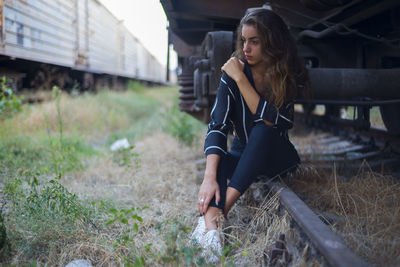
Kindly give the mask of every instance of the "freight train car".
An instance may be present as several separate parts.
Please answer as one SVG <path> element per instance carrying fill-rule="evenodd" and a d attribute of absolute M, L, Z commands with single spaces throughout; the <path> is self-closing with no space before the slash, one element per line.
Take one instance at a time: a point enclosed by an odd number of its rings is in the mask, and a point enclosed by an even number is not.
<path fill-rule="evenodd" d="M 160 0 L 170 23 L 169 32 L 170 40 L 178 54 L 178 63 L 182 71 L 178 80 L 180 84 L 180 108 L 206 122 L 215 97 L 221 73 L 220 68 L 233 52 L 236 27 L 248 8 L 262 7 L 275 11 L 285 20 L 298 44 L 299 53 L 309 70 L 312 85 L 313 99 L 299 99 L 306 112 L 311 112 L 315 104 L 323 104 L 325 108 L 325 118 L 332 121 L 341 120 L 338 111 L 342 106 L 353 106 L 357 108 L 356 118 L 351 121 L 345 121 L 358 129 L 366 129 L 370 127 L 369 114 L 371 106 L 379 106 L 383 120 L 390 133 L 400 134 L 400 0 L 276 0 L 272 1 L 254 0 L 222 0 L 218 1 L 206 0 L 201 1 L 191 0 Z"/>
<path fill-rule="evenodd" d="M 0 0 L 0 74 L 13 78 L 15 87 L 38 88 L 51 88 L 52 84 L 65 88 L 79 85 L 81 89 L 94 89 L 106 86 L 110 87 L 121 86 L 129 79 L 134 79 L 154 83 L 165 83 L 165 68 L 146 49 L 127 29 L 124 25 L 97 0 Z"/>

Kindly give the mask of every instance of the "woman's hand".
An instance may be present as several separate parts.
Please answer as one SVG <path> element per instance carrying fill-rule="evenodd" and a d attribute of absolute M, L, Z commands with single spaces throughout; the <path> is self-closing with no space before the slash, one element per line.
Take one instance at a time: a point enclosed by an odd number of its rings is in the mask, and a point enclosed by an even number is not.
<path fill-rule="evenodd" d="M 241 78 L 241 75 L 243 75 L 244 63 L 237 58 L 236 57 L 232 57 L 221 67 L 221 71 L 226 72 L 232 79 L 236 81 Z"/>
<path fill-rule="evenodd" d="M 206 212 L 209 204 L 212 198 L 215 196 L 216 204 L 219 203 L 220 199 L 220 193 L 219 186 L 215 178 L 216 177 L 207 177 L 207 174 L 204 178 L 203 182 L 201 185 L 198 196 L 198 208 L 201 215 L 204 215 Z"/>

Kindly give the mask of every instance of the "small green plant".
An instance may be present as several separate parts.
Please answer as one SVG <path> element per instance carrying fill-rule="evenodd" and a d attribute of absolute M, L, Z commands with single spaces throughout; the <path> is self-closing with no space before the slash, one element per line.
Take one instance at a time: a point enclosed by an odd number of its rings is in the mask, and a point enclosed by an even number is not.
<path fill-rule="evenodd" d="M 184 112 L 179 111 L 178 107 L 175 104 L 167 113 L 165 118 L 165 122 L 164 131 L 170 134 L 176 138 L 181 142 L 187 145 L 192 145 L 197 137 L 197 133 L 205 126 L 203 124 Z"/>
<path fill-rule="evenodd" d="M 61 104 L 60 106 L 62 92 L 60 88 L 57 86 L 53 86 L 52 91 L 52 96 L 56 103 L 57 117 L 58 128 L 60 141 L 62 141 L 63 135 L 63 125 L 61 109 Z"/>
<path fill-rule="evenodd" d="M 146 206 L 142 208 L 138 208 L 134 207 L 130 209 L 122 209 L 110 208 L 108 211 L 109 218 L 106 223 L 106 226 L 111 226 L 109 225 L 117 224 L 121 226 L 126 226 L 123 231 L 119 238 L 118 238 L 114 244 L 114 246 L 120 246 L 120 245 L 124 246 L 128 243 L 135 243 L 132 234 L 139 232 L 139 227 L 138 222 L 143 222 L 143 219 L 137 213 L 149 207 Z"/>
<path fill-rule="evenodd" d="M 36 171 L 27 171 L 25 174 L 27 187 L 24 187 L 21 179 L 17 178 L 12 180 L 8 180 L 2 192 L 13 208 L 25 215 L 34 217 L 38 216 L 45 217 L 49 219 L 59 217 L 61 217 L 68 221 L 73 222 L 78 219 L 84 222 L 91 222 L 92 211 L 82 205 L 80 201 L 76 195 L 68 191 L 60 182 L 61 176 L 56 177 L 42 184 L 39 183 L 39 178 L 40 172 Z"/>
<path fill-rule="evenodd" d="M 132 91 L 138 93 L 139 93 L 143 92 L 146 88 L 141 82 L 132 80 L 129 80 L 127 88 Z"/>
<path fill-rule="evenodd" d="M 60 240 L 67 240 L 72 238 L 82 228 L 91 229 L 98 229 L 93 220 L 94 216 L 93 208 L 84 204 L 79 198 L 60 183 L 60 177 L 56 177 L 45 182 L 40 182 L 39 176 L 43 178 L 39 171 L 33 172 L 29 171 L 24 173 L 25 177 L 10 179 L 6 181 L 2 191 L 3 199 L 7 204 L 7 209 L 4 214 L 4 224 L 7 231 L 8 242 L 10 242 L 11 254 L 13 254 L 15 249 L 22 252 L 22 257 L 27 260 L 34 258 L 38 258 L 48 254 L 56 247 L 60 246 Z"/>
<path fill-rule="evenodd" d="M 134 249 L 135 242 L 134 238 L 136 233 L 139 231 L 139 223 L 143 222 L 143 219 L 137 214 L 149 207 L 146 206 L 142 208 L 133 207 L 129 209 L 122 209 L 110 208 L 107 212 L 109 217 L 106 222 L 106 226 L 116 225 L 122 228 L 122 230 L 118 237 L 113 244 L 114 248 L 125 247 L 131 247 L 130 251 L 128 255 L 124 255 L 122 259 L 125 266 L 145 266 L 145 258 L 135 253 L 135 247 Z M 145 251 L 148 252 L 152 244 L 148 244 L 144 246 Z"/>
<path fill-rule="evenodd" d="M 205 259 L 200 256 L 201 250 L 198 246 L 194 246 L 187 242 L 189 233 L 192 229 L 184 225 L 181 218 L 176 218 L 171 220 L 167 220 L 159 224 L 158 229 L 163 237 L 165 243 L 165 247 L 158 256 L 158 261 L 164 265 L 178 266 L 184 264 L 188 266 L 201 266 L 205 265 Z"/>
<path fill-rule="evenodd" d="M 4 76 L 0 79 L 0 119 L 6 119 L 12 117 L 13 114 L 21 110 L 22 106 L 22 103 L 21 98 L 14 94 L 14 93 L 10 85 L 10 81 Z"/>
<path fill-rule="evenodd" d="M 132 167 L 132 162 L 133 162 L 135 167 L 138 168 L 140 163 L 140 161 L 139 154 L 131 151 L 136 147 L 132 145 L 130 147 L 117 150 L 113 152 L 113 162 L 119 165 L 120 166 Z"/>
<path fill-rule="evenodd" d="M 51 169 L 54 171 L 57 176 L 64 176 L 65 171 L 77 170 L 82 168 L 82 164 L 79 159 L 78 154 L 78 150 L 90 152 L 94 151 L 90 149 L 86 149 L 84 145 L 78 140 L 71 138 L 65 138 L 63 134 L 64 133 L 63 128 L 64 128 L 61 107 L 61 100 L 62 92 L 60 88 L 56 86 L 53 86 L 52 93 L 56 106 L 57 114 L 58 138 L 55 138 L 49 135 L 49 151 L 51 155 L 50 160 Z"/>
<path fill-rule="evenodd" d="M 1 207 L 0 214 L 0 251 L 8 244 L 7 237 L 7 233 L 5 224 L 4 220 L 3 211 L 3 207 Z"/>

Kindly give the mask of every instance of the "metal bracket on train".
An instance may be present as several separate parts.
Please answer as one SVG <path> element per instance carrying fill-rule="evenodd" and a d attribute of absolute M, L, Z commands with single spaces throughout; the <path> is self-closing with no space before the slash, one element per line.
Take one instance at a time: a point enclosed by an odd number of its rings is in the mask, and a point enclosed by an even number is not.
<path fill-rule="evenodd" d="M 336 100 L 314 99 L 302 99 L 296 100 L 296 104 L 302 104 L 306 116 L 309 116 L 317 104 L 325 105 L 326 110 L 324 118 L 330 122 L 335 122 L 352 126 L 358 130 L 368 130 L 370 127 L 370 109 L 374 106 L 379 106 L 380 108 L 382 119 L 386 127 L 391 134 L 400 134 L 400 122 L 398 119 L 398 114 L 400 114 L 400 99 L 376 100 L 364 97 L 351 100 Z M 356 112 L 352 120 L 340 118 L 339 110 L 341 106 L 352 106 L 356 107 Z M 310 123 L 308 119 L 305 120 Z"/>
<path fill-rule="evenodd" d="M 365 104 L 359 105 L 355 105 L 355 111 L 352 119 L 346 119 L 340 118 L 339 114 L 335 114 L 335 106 L 329 105 L 326 106 L 326 117 L 327 115 L 329 121 L 337 122 L 342 123 L 347 123 L 352 125 L 355 129 L 360 130 L 369 130 L 371 125 L 370 120 L 370 110 L 372 107 L 372 105 L 367 105 L 363 102 L 367 102 L 367 103 L 371 101 L 371 99 L 367 98 L 362 98 L 356 101 L 358 101 Z M 332 108 L 333 111 L 329 110 Z"/>

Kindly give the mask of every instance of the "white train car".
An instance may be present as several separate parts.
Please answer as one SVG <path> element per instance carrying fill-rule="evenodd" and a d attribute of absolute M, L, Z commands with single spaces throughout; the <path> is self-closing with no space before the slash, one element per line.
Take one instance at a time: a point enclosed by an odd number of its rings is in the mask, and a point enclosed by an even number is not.
<path fill-rule="evenodd" d="M 7 75 L 22 83 L 24 87 L 47 87 L 55 84 L 66 87 L 78 81 L 83 88 L 91 88 L 99 86 L 114 86 L 116 81 L 125 81 L 129 78 L 155 83 L 164 83 L 166 70 L 128 30 L 124 25 L 97 0 L 0 0 L 0 43 L 0 75 Z"/>

